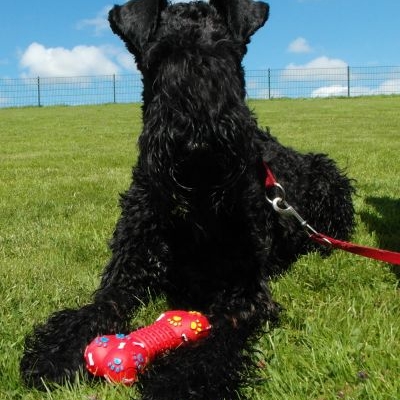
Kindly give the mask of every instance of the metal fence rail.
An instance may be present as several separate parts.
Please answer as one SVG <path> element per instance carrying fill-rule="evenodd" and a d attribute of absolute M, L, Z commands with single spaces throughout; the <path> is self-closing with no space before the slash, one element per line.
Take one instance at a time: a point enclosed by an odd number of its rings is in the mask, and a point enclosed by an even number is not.
<path fill-rule="evenodd" d="M 344 96 L 383 95 L 400 94 L 400 67 L 345 67 L 343 68 L 323 68 L 319 69 L 303 68 L 297 68 L 254 70 L 246 71 L 246 88 L 248 98 L 255 99 L 324 97 Z M 57 105 L 74 105 L 135 102 L 141 101 L 142 84 L 140 74 L 118 75 L 75 77 L 44 77 L 13 79 L 0 78 L 0 107 L 42 106 Z"/>

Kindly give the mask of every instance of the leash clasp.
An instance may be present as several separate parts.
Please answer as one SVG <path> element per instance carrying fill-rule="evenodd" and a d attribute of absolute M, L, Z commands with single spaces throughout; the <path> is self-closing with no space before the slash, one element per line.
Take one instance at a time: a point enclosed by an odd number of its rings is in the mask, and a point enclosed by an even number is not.
<path fill-rule="evenodd" d="M 269 167 L 266 162 L 263 162 L 266 173 L 266 179 L 265 184 L 266 192 L 265 196 L 267 201 L 271 204 L 275 212 L 279 214 L 284 217 L 295 218 L 299 222 L 301 226 L 310 237 L 314 235 L 320 236 L 320 234 L 303 218 L 300 215 L 290 204 L 285 201 L 286 193 L 283 187 L 277 181 L 274 175 Z M 268 191 L 272 191 L 270 190 L 275 190 L 275 195 L 273 198 L 268 196 Z M 321 238 L 329 245 L 333 245 L 327 238 Z"/>
<path fill-rule="evenodd" d="M 310 236 L 313 234 L 318 234 L 318 232 L 303 218 L 301 216 L 295 209 L 282 198 L 276 197 L 271 203 L 273 208 L 276 212 L 284 217 L 293 217 L 298 221 L 300 225 L 308 234 Z"/>

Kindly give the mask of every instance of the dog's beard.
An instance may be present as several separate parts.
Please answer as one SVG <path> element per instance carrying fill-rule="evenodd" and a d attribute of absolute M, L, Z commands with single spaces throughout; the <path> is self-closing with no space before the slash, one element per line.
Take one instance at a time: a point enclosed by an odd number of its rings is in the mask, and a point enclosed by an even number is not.
<path fill-rule="evenodd" d="M 223 208 L 226 212 L 232 205 L 226 203 L 225 199 L 228 197 L 232 200 L 232 196 L 226 196 L 234 190 L 235 186 L 245 170 L 246 165 L 243 159 L 232 154 L 214 153 L 206 148 L 197 148 L 186 154 L 180 159 L 173 162 L 169 170 L 170 183 L 175 202 L 182 215 L 193 215 L 199 212 L 208 210 L 218 214 Z"/>
<path fill-rule="evenodd" d="M 244 171 L 245 167 L 244 161 L 240 158 L 235 159 L 224 154 L 211 154 L 209 150 L 199 149 L 192 152 L 181 159 L 174 162 L 170 169 L 170 176 L 178 188 L 185 192 L 197 194 L 201 193 L 208 194 L 220 191 L 228 188 L 235 184 Z"/>
<path fill-rule="evenodd" d="M 155 196 L 164 198 L 165 205 L 177 210 L 183 215 L 212 212 L 218 212 L 222 209 L 232 208 L 232 204 L 236 198 L 233 194 L 242 177 L 247 165 L 251 164 L 254 152 L 247 134 L 253 130 L 244 124 L 243 111 L 240 107 L 227 118 L 222 116 L 216 118 L 211 116 L 207 119 L 194 118 L 190 113 L 179 112 L 166 107 L 164 111 L 167 126 L 160 130 L 159 118 L 146 120 L 145 129 L 139 140 L 143 169 L 151 178 Z"/>

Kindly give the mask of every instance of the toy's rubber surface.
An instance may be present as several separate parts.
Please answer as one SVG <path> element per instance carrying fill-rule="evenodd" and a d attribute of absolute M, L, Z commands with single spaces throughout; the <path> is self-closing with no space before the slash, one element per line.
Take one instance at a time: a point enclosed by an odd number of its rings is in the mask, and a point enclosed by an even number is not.
<path fill-rule="evenodd" d="M 195 342 L 207 336 L 211 327 L 206 317 L 195 311 L 169 311 L 164 313 L 151 325 L 133 332 L 127 335 L 119 334 L 96 337 L 86 348 L 84 355 L 87 370 L 94 375 L 102 377 L 113 383 L 120 382 L 127 385 L 133 384 L 137 379 L 137 375 L 158 355 L 175 348 Z"/>

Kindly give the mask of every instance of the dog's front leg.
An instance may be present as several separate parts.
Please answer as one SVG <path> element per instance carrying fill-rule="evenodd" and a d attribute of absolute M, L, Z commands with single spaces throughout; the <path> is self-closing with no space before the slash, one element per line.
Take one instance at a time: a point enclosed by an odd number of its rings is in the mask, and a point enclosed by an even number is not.
<path fill-rule="evenodd" d="M 25 348 L 20 367 L 23 380 L 29 385 L 41 388 L 47 382 L 61 383 L 72 380 L 83 365 L 83 354 L 85 346 L 97 335 L 124 332 L 128 330 L 130 318 L 137 307 L 148 299 L 150 293 L 161 290 L 164 265 L 162 259 L 168 253 L 161 239 L 161 229 L 144 191 L 133 186 L 122 201 L 122 216 L 116 228 L 111 246 L 112 257 L 103 274 L 100 287 L 95 293 L 93 302 L 78 309 L 68 309 L 54 313 L 46 323 L 35 328 L 25 341 Z"/>

